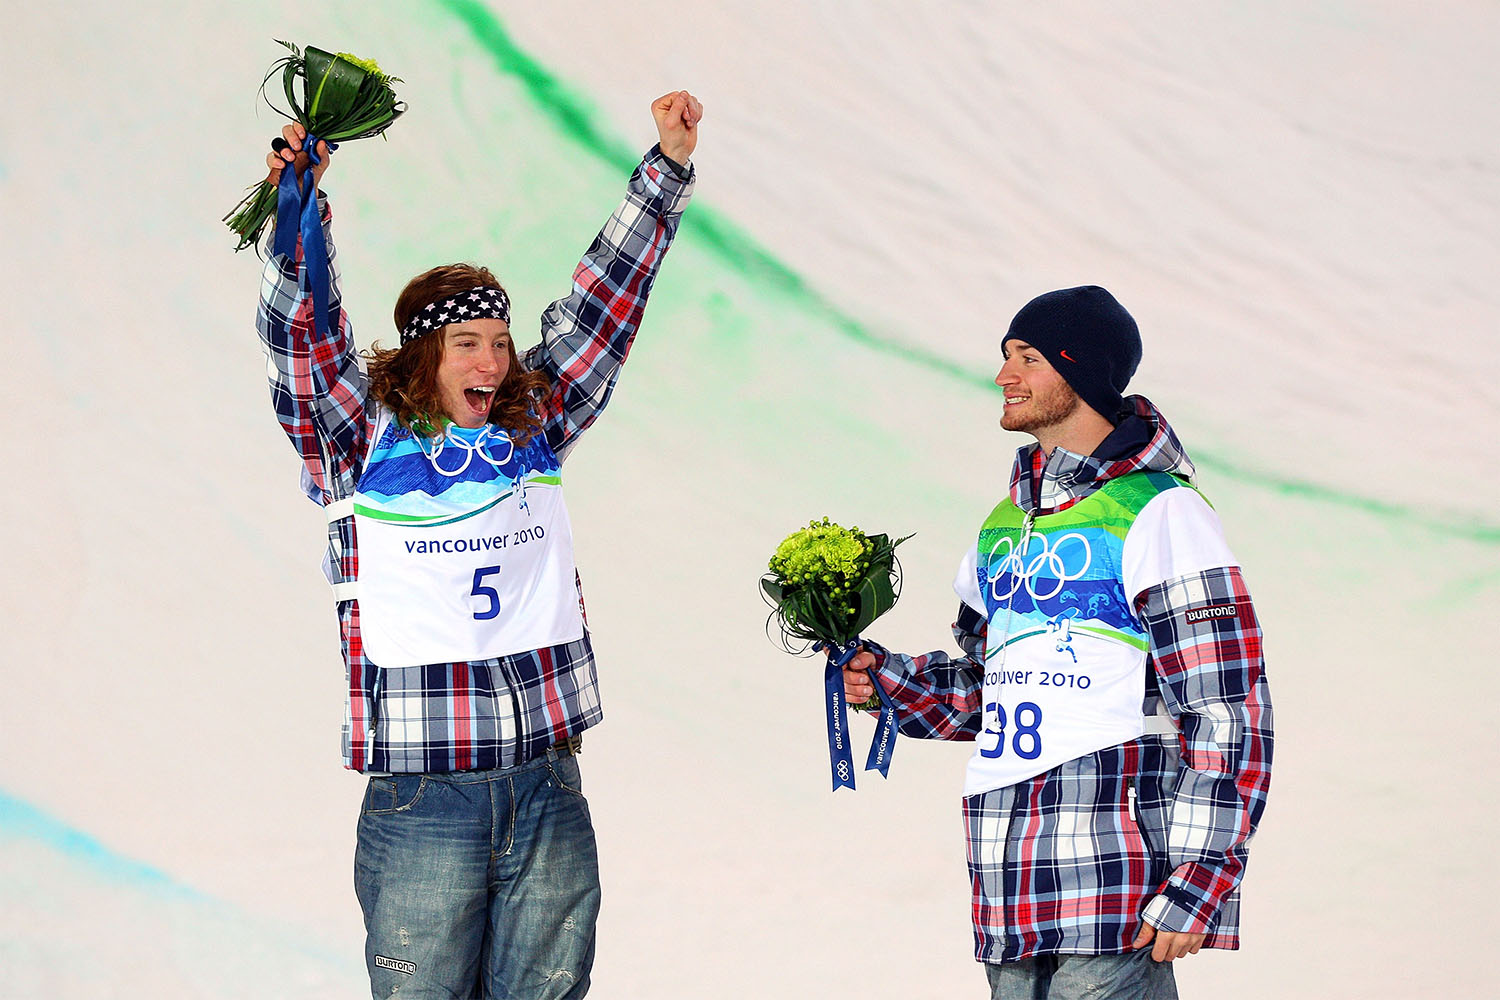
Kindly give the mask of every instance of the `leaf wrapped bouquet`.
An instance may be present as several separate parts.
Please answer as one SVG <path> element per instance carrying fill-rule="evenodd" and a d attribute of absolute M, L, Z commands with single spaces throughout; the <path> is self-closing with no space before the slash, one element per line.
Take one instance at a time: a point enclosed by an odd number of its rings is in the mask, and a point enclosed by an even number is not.
<path fill-rule="evenodd" d="M 316 139 L 322 139 L 332 150 L 337 143 L 380 135 L 407 109 L 404 103 L 398 100 L 392 85 L 402 81 L 384 73 L 373 60 L 362 59 L 348 53 L 331 53 L 310 46 L 301 51 L 294 43 L 278 42 L 291 52 L 274 63 L 262 81 L 261 94 L 279 71 L 290 111 L 281 110 L 266 96 L 267 104 L 280 114 L 300 122 L 309 134 L 306 149 L 315 154 Z M 236 251 L 256 243 L 268 222 L 278 211 L 278 191 L 263 179 L 223 218 L 239 239 Z M 298 81 L 302 96 L 298 100 Z"/>
<path fill-rule="evenodd" d="M 811 649 L 826 650 L 825 689 L 833 788 L 855 787 L 847 736 L 847 709 L 843 694 L 842 669 L 859 651 L 859 634 L 894 605 L 899 595 L 901 576 L 894 550 L 911 535 L 893 541 L 885 534 L 866 535 L 857 528 L 845 528 L 825 518 L 789 535 L 778 547 L 761 582 L 761 591 L 773 609 L 767 625 L 776 624 L 780 646 L 798 655 Z M 877 769 L 884 777 L 895 742 L 896 712 L 875 681 L 876 698 L 860 708 L 880 707 L 880 717 L 865 769 Z"/>

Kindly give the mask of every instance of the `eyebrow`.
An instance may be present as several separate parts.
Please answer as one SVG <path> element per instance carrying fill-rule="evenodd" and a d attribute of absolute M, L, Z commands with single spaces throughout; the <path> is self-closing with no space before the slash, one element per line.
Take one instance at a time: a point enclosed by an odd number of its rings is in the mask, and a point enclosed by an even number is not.
<path fill-rule="evenodd" d="M 449 330 L 447 335 L 450 340 L 466 337 L 482 338 L 486 335 L 478 331 L 470 330 Z M 510 339 L 510 332 L 506 332 L 495 335 L 496 339 Z"/>

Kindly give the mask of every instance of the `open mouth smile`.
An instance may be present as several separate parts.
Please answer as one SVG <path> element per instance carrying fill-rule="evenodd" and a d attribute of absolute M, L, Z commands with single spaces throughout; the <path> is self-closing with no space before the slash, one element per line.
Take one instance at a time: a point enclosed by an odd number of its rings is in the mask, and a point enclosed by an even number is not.
<path fill-rule="evenodd" d="M 496 387 L 492 385 L 465 388 L 464 393 L 466 402 L 477 412 L 483 413 L 488 412 L 495 393 Z"/>

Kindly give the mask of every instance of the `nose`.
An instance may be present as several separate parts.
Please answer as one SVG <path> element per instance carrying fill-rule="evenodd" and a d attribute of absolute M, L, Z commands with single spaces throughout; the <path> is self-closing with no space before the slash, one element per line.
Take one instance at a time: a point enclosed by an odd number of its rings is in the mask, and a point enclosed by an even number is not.
<path fill-rule="evenodd" d="M 1015 384 L 1020 380 L 1012 367 L 1012 362 L 1008 359 L 1002 366 L 994 379 L 994 383 L 1002 388 Z"/>
<path fill-rule="evenodd" d="M 485 373 L 491 373 L 499 371 L 503 365 L 505 358 L 505 352 L 497 348 L 491 348 L 482 355 L 479 366 L 480 370 Z"/>

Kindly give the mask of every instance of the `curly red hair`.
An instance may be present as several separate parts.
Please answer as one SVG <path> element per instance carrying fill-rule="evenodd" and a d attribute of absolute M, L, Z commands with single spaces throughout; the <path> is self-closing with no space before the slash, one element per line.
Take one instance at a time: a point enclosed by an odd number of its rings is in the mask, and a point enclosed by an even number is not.
<path fill-rule="evenodd" d="M 435 417 L 445 416 L 438 396 L 437 373 L 443 359 L 445 327 L 419 337 L 400 347 L 382 349 L 377 341 L 363 356 L 367 363 L 370 393 L 392 410 L 398 421 L 419 434 L 436 434 Z M 488 417 L 489 422 L 503 428 L 524 448 L 543 426 L 538 411 L 540 401 L 551 389 L 545 373 L 522 369 L 512 340 L 509 346 L 509 370 L 495 394 Z M 403 329 L 416 313 L 429 304 L 481 286 L 503 287 L 488 268 L 461 263 L 435 267 L 411 279 L 397 298 L 393 317 L 398 331 Z"/>

